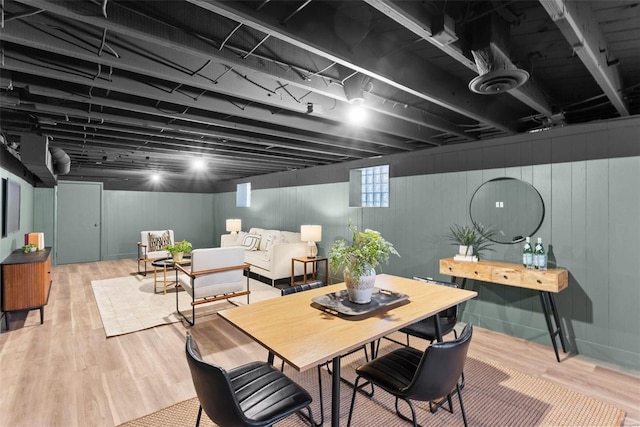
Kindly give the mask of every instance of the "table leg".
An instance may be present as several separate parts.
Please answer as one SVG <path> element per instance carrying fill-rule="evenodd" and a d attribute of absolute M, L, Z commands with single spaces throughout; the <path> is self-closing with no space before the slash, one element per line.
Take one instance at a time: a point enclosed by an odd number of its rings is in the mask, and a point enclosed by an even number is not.
<path fill-rule="evenodd" d="M 540 297 L 545 319 L 556 357 L 557 362 L 560 362 L 559 354 L 556 341 L 556 336 L 560 336 L 563 351 L 566 353 L 561 327 L 553 298 L 550 292 L 540 291 Z M 555 330 L 552 324 L 552 316 L 556 323 Z"/>
<path fill-rule="evenodd" d="M 331 412 L 331 427 L 339 427 L 340 423 L 340 386 L 341 382 L 340 375 L 340 363 L 341 357 L 337 356 L 332 359 L 332 368 L 333 372 L 332 377 L 332 399 L 331 403 L 332 407 Z"/>
<path fill-rule="evenodd" d="M 166 295 L 167 277 L 166 275 L 167 271 L 167 265 L 165 262 L 163 270 L 164 272 L 163 290 L 163 294 Z"/>
<path fill-rule="evenodd" d="M 153 270 L 154 274 L 154 295 L 157 291 L 157 269 L 156 267 L 152 265 Z"/>

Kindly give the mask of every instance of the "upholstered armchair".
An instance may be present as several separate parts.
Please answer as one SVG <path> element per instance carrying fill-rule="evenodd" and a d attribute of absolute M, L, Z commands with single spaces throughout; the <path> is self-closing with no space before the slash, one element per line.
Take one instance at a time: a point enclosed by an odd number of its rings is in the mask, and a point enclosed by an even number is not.
<path fill-rule="evenodd" d="M 161 249 L 166 245 L 173 244 L 175 243 L 173 230 L 157 230 L 153 231 L 141 231 L 140 241 L 137 244 L 138 260 L 138 273 L 146 277 L 147 269 L 147 264 L 157 259 L 165 258 L 169 256 L 168 251 Z M 143 271 L 140 267 L 142 263 L 145 266 Z"/>
<path fill-rule="evenodd" d="M 191 325 L 195 325 L 195 305 L 246 295 L 248 305 L 250 292 L 248 271 L 251 266 L 244 263 L 244 249 L 240 247 L 229 247 L 225 248 L 216 248 L 196 249 L 191 252 L 191 266 L 175 265 L 181 274 L 179 276 L 179 284 L 192 298 L 192 315 L 190 320 L 179 310 L 178 301 L 178 292 L 176 292 L 176 311 Z M 246 289 L 243 288 L 243 282 L 246 282 Z M 247 269 L 246 279 L 244 273 Z"/>

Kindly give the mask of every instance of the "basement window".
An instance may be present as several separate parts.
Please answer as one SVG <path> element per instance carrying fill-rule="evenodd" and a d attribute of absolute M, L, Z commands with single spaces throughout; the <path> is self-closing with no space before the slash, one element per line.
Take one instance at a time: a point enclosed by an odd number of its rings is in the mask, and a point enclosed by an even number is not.
<path fill-rule="evenodd" d="M 251 203 L 251 183 L 249 182 L 247 183 L 237 184 L 236 201 L 236 207 L 250 207 Z"/>
<path fill-rule="evenodd" d="M 389 165 L 382 165 L 358 169 L 352 169 L 350 172 L 349 195 L 349 207 L 389 207 Z"/>

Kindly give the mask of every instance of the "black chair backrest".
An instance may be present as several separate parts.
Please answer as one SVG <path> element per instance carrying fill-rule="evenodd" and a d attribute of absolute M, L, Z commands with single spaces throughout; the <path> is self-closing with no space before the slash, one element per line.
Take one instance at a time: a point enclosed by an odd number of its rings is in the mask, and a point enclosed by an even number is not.
<path fill-rule="evenodd" d="M 407 398 L 424 401 L 433 400 L 448 395 L 454 388 L 463 371 L 473 330 L 472 324 L 467 324 L 458 339 L 430 344 L 423 355 L 415 375 L 405 392 Z"/>
<path fill-rule="evenodd" d="M 212 421 L 219 425 L 246 425 L 247 421 L 237 401 L 229 378 L 226 372 L 223 368 L 209 363 L 202 360 L 197 344 L 189 334 L 186 341 L 186 353 L 188 362 L 197 396 L 204 411 Z"/>
<path fill-rule="evenodd" d="M 286 287 L 281 290 L 281 296 L 287 295 L 289 294 L 301 292 L 326 286 L 328 285 L 324 282 L 320 280 L 297 285 Z"/>

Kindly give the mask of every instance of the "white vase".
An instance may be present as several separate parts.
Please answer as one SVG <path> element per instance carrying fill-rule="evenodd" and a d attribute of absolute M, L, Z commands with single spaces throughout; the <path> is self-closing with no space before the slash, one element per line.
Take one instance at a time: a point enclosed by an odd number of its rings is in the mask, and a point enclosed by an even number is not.
<path fill-rule="evenodd" d="M 464 256 L 472 256 L 473 254 L 473 250 L 474 250 L 473 246 L 459 245 L 459 255 Z"/>
<path fill-rule="evenodd" d="M 172 254 L 172 258 L 174 262 L 182 262 L 183 260 L 184 252 L 176 252 Z"/>
<path fill-rule="evenodd" d="M 353 280 L 353 278 L 349 270 L 345 268 L 344 275 L 345 285 L 346 285 L 350 301 L 357 304 L 367 304 L 371 302 L 372 295 L 375 284 L 376 274 L 375 269 L 371 268 L 366 275 L 361 276 L 357 282 Z"/>

